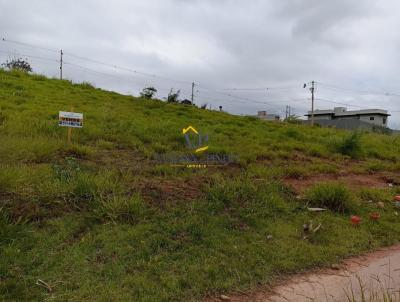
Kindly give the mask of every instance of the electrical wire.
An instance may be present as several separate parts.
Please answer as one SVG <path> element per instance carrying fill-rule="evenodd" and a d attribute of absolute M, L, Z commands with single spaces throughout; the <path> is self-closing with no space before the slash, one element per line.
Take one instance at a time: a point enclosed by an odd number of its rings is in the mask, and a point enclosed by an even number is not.
<path fill-rule="evenodd" d="M 303 85 L 295 86 L 282 86 L 270 87 L 248 88 L 240 88 L 236 87 L 232 88 L 215 89 L 202 85 L 196 84 L 196 87 L 207 90 L 209 93 L 231 98 L 229 101 L 235 101 L 245 103 L 251 103 L 275 106 L 280 103 L 303 102 L 308 100 L 306 99 L 293 99 L 283 100 L 275 102 L 258 100 L 244 96 L 235 95 L 233 92 L 260 91 L 260 93 L 266 93 L 271 90 L 287 90 L 301 88 Z M 165 80 L 185 84 L 193 84 L 190 81 L 180 80 L 149 73 L 139 71 L 121 66 L 115 65 L 97 60 L 81 56 L 67 51 L 64 55 L 80 60 L 127 72 L 137 75 L 148 77 L 154 79 Z M 348 88 L 338 86 L 320 82 L 314 82 L 319 86 L 329 89 L 334 90 L 349 91 L 362 94 L 371 95 L 379 95 L 400 97 L 400 94 L 387 92 L 387 93 L 373 91 L 359 90 Z M 73 66 L 94 74 L 119 79 L 125 79 L 124 76 L 113 75 L 95 70 L 69 61 L 64 61 L 64 64 Z M 2 38 L 1 42 L 10 43 L 26 47 L 48 51 L 54 53 L 59 53 L 59 50 L 48 48 L 8 39 Z M 351 107 L 364 108 L 360 106 L 321 98 L 315 98 L 319 101 L 342 105 Z M 60 61 L 58 60 L 46 57 L 23 54 L 18 54 L 24 57 L 60 63 Z M 0 50 L 0 53 L 10 54 L 10 52 Z M 231 91 L 231 93 L 221 92 L 223 91 Z M 394 112 L 400 112 L 400 111 L 391 111 Z M 222 101 L 220 98 L 218 101 Z M 226 103 L 228 100 L 224 100 Z"/>
<path fill-rule="evenodd" d="M 388 92 L 379 92 L 373 91 L 359 90 L 348 88 L 338 86 L 324 83 L 319 82 L 315 82 L 318 84 L 328 89 L 335 90 L 348 91 L 353 92 L 364 95 L 374 95 L 391 96 L 400 97 L 400 94 Z"/>
<path fill-rule="evenodd" d="M 326 102 L 327 102 L 340 105 L 346 106 L 360 108 L 364 108 L 362 107 L 357 105 L 345 103 L 335 101 L 319 98 L 315 98 L 315 100 Z"/>
<path fill-rule="evenodd" d="M 192 84 L 192 82 L 181 80 L 174 79 L 166 77 L 155 75 L 157 74 L 152 74 L 139 71 L 124 67 L 112 64 L 107 63 L 100 61 L 84 57 L 68 52 L 64 52 L 64 55 L 76 58 L 85 61 L 90 62 L 104 66 L 111 68 L 128 72 L 148 77 L 160 79 L 165 80 L 182 83 L 188 84 Z"/>
<path fill-rule="evenodd" d="M 24 54 L 16 53 L 17 56 L 19 56 L 23 57 L 36 59 L 50 61 L 58 63 L 60 62 L 58 60 L 45 57 L 37 56 L 28 55 Z M 0 50 L 0 53 L 2 53 L 10 55 L 10 52 Z"/>
<path fill-rule="evenodd" d="M 274 104 L 271 102 L 265 102 L 247 98 L 246 97 L 242 97 L 227 93 L 224 93 L 202 85 L 196 85 L 197 87 L 202 88 L 215 93 L 216 94 L 222 95 L 239 100 L 245 101 L 253 103 L 256 103 L 270 105 Z"/>
<path fill-rule="evenodd" d="M 268 90 L 286 90 L 302 88 L 301 86 L 283 86 L 271 87 L 253 88 L 226 88 L 220 90 L 229 91 L 263 91 L 268 92 Z"/>
<path fill-rule="evenodd" d="M 63 54 L 64 56 L 68 56 L 85 61 L 105 66 L 116 69 L 122 70 L 128 72 L 133 73 L 144 76 L 154 78 L 176 82 L 190 84 L 192 84 L 192 82 L 181 80 L 174 79 L 144 72 L 143 72 L 128 68 L 112 64 L 89 58 L 78 55 L 68 51 L 64 51 Z M 58 53 L 60 52 L 57 50 L 52 49 L 38 46 L 22 42 L 2 38 L 2 42 L 10 43 L 25 46 L 32 48 L 40 49 Z"/>
<path fill-rule="evenodd" d="M 44 50 L 56 53 L 59 53 L 59 50 L 57 50 L 49 48 L 39 46 L 26 43 L 2 38 L 2 42 L 10 43 L 19 45 L 31 48 Z"/>
<path fill-rule="evenodd" d="M 125 80 L 127 79 L 117 75 L 113 75 L 106 73 L 94 70 L 80 65 L 66 61 L 63 61 L 64 64 L 79 68 L 88 72 L 91 73 L 98 75 L 110 77 L 117 79 L 125 79 Z"/>
<path fill-rule="evenodd" d="M 206 94 L 204 102 L 208 100 L 213 100 L 216 102 L 226 104 L 226 103 L 237 102 L 247 104 L 250 102 L 248 100 L 236 99 L 228 99 L 230 100 L 224 99 L 220 99 L 222 98 L 217 99 L 213 98 L 216 96 L 212 96 L 212 99 L 206 95 L 210 95 L 210 92 L 208 92 L 198 91 L 199 95 L 201 95 Z M 275 102 L 264 102 L 260 101 L 256 102 L 251 102 L 253 103 L 264 104 L 268 105 L 273 108 L 274 108 L 278 111 L 281 111 L 281 107 L 280 104 L 282 103 L 301 102 L 307 101 L 307 99 L 302 98 L 304 99 L 295 99 L 283 101 L 283 100 Z"/>

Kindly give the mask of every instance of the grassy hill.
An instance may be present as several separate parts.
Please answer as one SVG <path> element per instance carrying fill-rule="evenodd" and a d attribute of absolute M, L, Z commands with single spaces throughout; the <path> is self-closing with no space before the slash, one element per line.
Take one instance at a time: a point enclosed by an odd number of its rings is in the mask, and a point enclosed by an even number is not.
<path fill-rule="evenodd" d="M 87 83 L 79 84 L 15 72 L 0 71 L 0 295 L 4 301 L 28 301 L 50 299 L 57 301 L 190 301 L 234 290 L 245 290 L 263 284 L 270 284 L 281 275 L 336 262 L 343 257 L 397 242 L 400 238 L 400 219 L 392 202 L 393 195 L 400 191 L 397 185 L 400 181 L 400 137 L 370 133 L 353 134 L 345 131 L 284 123 L 268 122 L 153 100 L 147 100 L 96 89 Z M 236 161 L 226 166 L 195 169 L 175 167 L 157 162 L 159 155 L 186 155 L 191 152 L 185 147 L 182 129 L 190 125 L 209 135 L 209 153 L 234 156 Z M 68 145 L 66 129 L 57 125 L 58 111 L 84 112 L 84 128 L 73 130 L 72 143 Z M 353 213 L 362 216 L 360 227 L 353 227 L 348 220 Z M 321 206 L 329 210 L 318 214 L 307 211 L 307 206 Z M 379 212 L 382 218 L 375 222 L 369 219 L 370 212 Z"/>

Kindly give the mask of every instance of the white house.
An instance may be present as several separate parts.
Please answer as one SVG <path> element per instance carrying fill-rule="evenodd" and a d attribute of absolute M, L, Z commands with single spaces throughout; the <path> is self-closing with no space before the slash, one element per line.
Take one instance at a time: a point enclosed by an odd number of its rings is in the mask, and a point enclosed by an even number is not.
<path fill-rule="evenodd" d="M 344 107 L 336 107 L 332 110 L 314 110 L 314 121 L 325 120 L 350 120 L 348 119 L 358 120 L 383 127 L 387 127 L 388 121 L 388 116 L 390 116 L 386 110 L 376 109 L 354 110 L 348 110 Z M 308 115 L 307 113 L 308 120 L 311 120 L 312 111 L 308 111 Z"/>

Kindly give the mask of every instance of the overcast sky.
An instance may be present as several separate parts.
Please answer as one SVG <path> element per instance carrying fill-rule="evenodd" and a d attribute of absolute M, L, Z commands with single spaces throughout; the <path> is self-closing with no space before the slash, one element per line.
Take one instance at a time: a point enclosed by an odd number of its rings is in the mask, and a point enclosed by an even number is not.
<path fill-rule="evenodd" d="M 400 1 L 396 0 L 280 0 L 129 0 L 99 1 L 89 0 L 71 1 L 47 0 L 0 0 L 0 38 L 50 49 L 39 49 L 15 43 L 0 41 L 0 58 L 2 62 L 11 56 L 27 56 L 35 72 L 58 77 L 58 50 L 62 48 L 65 53 L 64 77 L 77 81 L 89 81 L 100 87 L 137 95 L 142 88 L 149 85 L 155 86 L 159 91 L 158 97 L 165 97 L 170 88 L 181 89 L 182 98 L 190 98 L 191 82 L 196 82 L 195 100 L 197 104 L 209 103 L 214 109 L 221 104 L 226 111 L 237 114 L 255 114 L 259 109 L 284 115 L 285 106 L 289 104 L 297 115 L 304 115 L 311 105 L 309 89 L 303 89 L 303 84 L 316 80 L 316 109 L 329 109 L 341 103 L 355 105 L 348 109 L 367 108 L 381 108 L 391 111 L 390 126 L 400 129 L 400 106 L 400 34 Z M 132 71 L 126 71 L 84 60 L 73 55 L 126 68 Z"/>

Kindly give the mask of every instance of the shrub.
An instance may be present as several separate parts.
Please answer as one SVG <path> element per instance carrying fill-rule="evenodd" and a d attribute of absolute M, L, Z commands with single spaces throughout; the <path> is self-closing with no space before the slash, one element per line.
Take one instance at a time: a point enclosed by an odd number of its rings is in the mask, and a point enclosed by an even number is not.
<path fill-rule="evenodd" d="M 347 188 L 343 184 L 337 183 L 321 183 L 315 185 L 309 189 L 306 193 L 306 198 L 310 205 L 329 209 L 335 212 L 343 213 L 348 212 L 352 212 L 357 210 L 357 204 L 353 196 Z"/>
<path fill-rule="evenodd" d="M 157 92 L 157 89 L 153 87 L 147 87 L 143 89 L 141 93 L 140 91 L 140 97 L 146 99 L 152 99 Z"/>
<path fill-rule="evenodd" d="M 177 103 L 178 101 L 179 96 L 180 94 L 180 90 L 176 91 L 175 93 L 172 87 L 167 97 L 167 102 L 170 103 Z"/>
<path fill-rule="evenodd" d="M 357 158 L 361 157 L 362 153 L 361 144 L 361 133 L 357 132 L 354 132 L 348 136 L 337 142 L 336 143 L 336 151 L 344 155 L 347 155 L 353 158 Z"/>
<path fill-rule="evenodd" d="M 12 60 L 8 61 L 8 60 L 4 63 L 1 65 L 11 70 L 16 70 L 26 72 L 31 72 L 32 70 L 32 68 L 28 61 L 21 58 L 13 58 Z"/>

